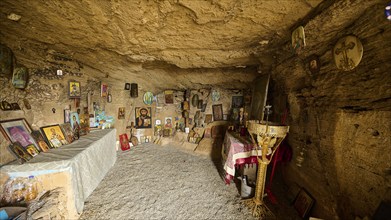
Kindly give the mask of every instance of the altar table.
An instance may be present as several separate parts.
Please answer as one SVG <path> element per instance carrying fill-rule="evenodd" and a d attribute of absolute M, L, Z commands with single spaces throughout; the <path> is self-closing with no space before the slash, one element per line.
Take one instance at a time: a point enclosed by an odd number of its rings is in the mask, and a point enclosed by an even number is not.
<path fill-rule="evenodd" d="M 13 163 L 2 167 L 0 171 L 8 173 L 9 177 L 27 177 L 31 175 L 39 177 L 45 176 L 58 177 L 58 173 L 63 173 L 61 181 L 55 184 L 64 186 L 64 182 L 70 182 L 72 192 L 71 194 L 72 198 L 68 198 L 75 207 L 69 207 L 77 210 L 79 214 L 83 211 L 84 203 L 86 199 L 93 191 L 116 161 L 116 129 L 108 129 L 106 130 L 99 130 L 91 131 L 88 135 L 79 137 L 81 138 L 68 145 L 63 146 L 59 148 L 52 149 L 48 152 L 42 152 L 31 160 L 23 164 Z M 51 181 L 58 181 L 58 179 L 54 179 Z"/>
<path fill-rule="evenodd" d="M 222 150 L 222 156 L 224 167 L 225 173 L 225 181 L 228 185 L 235 176 L 235 167 L 247 164 L 257 164 L 257 152 L 254 144 L 253 144 L 247 139 L 239 136 L 239 134 L 233 133 L 227 131 L 224 140 Z M 261 152 L 259 149 L 259 156 L 261 156 Z"/>

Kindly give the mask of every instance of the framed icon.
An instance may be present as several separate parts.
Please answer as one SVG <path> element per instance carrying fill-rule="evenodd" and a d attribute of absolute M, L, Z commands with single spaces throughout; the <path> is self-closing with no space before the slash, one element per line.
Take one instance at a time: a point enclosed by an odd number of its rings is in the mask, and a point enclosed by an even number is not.
<path fill-rule="evenodd" d="M 81 96 L 81 89 L 80 82 L 74 81 L 70 81 L 68 85 L 69 95 L 70 98 L 80 98 Z"/>
<path fill-rule="evenodd" d="M 108 85 L 107 84 L 102 82 L 101 85 L 101 97 L 107 97 L 108 93 Z"/>
<path fill-rule="evenodd" d="M 308 63 L 308 67 L 311 73 L 318 73 L 320 70 L 320 64 L 319 57 L 315 55 L 311 55 L 309 58 Z"/>
<path fill-rule="evenodd" d="M 136 107 L 135 110 L 135 116 L 136 128 L 152 128 L 152 126 L 151 107 Z"/>
<path fill-rule="evenodd" d="M 215 121 L 219 121 L 223 120 L 223 113 L 222 104 L 217 104 L 219 105 L 212 105 L 213 120 Z"/>
<path fill-rule="evenodd" d="M 38 145 L 35 140 L 31 135 L 32 129 L 24 118 L 20 118 L 18 119 L 8 120 L 4 121 L 0 121 L 0 129 L 6 139 L 13 143 L 18 142 L 19 142 L 22 147 L 26 149 L 27 149 L 28 146 L 32 145 L 36 148 L 38 148 Z"/>
<path fill-rule="evenodd" d="M 298 213 L 300 217 L 304 219 L 307 218 L 310 213 L 311 209 L 313 206 L 315 201 L 313 197 L 303 188 L 299 191 L 299 192 L 294 202 L 294 207 Z"/>
<path fill-rule="evenodd" d="M 45 126 L 40 128 L 46 139 L 51 145 L 53 148 L 57 148 L 62 146 L 68 144 L 68 141 L 67 141 L 63 132 L 60 126 L 61 125 L 56 124 L 56 125 Z"/>
<path fill-rule="evenodd" d="M 125 83 L 125 88 L 123 89 L 127 90 L 130 90 L 130 83 Z"/>

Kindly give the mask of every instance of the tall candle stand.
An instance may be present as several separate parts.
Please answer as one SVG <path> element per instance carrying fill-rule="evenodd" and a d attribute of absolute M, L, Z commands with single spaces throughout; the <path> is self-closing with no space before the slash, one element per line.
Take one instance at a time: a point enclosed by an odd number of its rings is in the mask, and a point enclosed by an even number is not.
<path fill-rule="evenodd" d="M 262 219 L 266 219 L 275 218 L 274 214 L 270 210 L 265 204 L 263 200 L 265 187 L 267 167 L 271 160 L 278 147 L 286 136 L 289 131 L 289 126 L 285 126 L 274 123 L 268 121 L 268 114 L 270 110 L 270 106 L 266 107 L 267 114 L 267 118 L 265 122 L 261 122 L 257 120 L 248 120 L 248 131 L 250 134 L 253 144 L 256 144 L 258 165 L 255 196 L 250 199 L 244 200 L 244 203 L 249 207 L 251 211 L 253 216 Z M 258 148 L 261 148 L 259 153 Z"/>

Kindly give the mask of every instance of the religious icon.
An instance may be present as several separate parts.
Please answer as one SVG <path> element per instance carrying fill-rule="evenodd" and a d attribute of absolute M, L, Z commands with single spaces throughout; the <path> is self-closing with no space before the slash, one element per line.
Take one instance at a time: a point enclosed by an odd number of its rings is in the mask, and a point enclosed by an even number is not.
<path fill-rule="evenodd" d="M 80 82 L 74 81 L 70 81 L 69 84 L 68 88 L 69 90 L 69 97 L 72 98 L 80 98 L 81 94 Z"/>
<path fill-rule="evenodd" d="M 70 109 L 64 109 L 64 123 L 69 123 L 70 121 Z"/>
<path fill-rule="evenodd" d="M 183 104 L 183 110 L 189 110 L 190 109 L 189 102 L 188 101 L 184 101 Z"/>
<path fill-rule="evenodd" d="M 125 117 L 125 107 L 120 107 L 118 111 L 118 119 L 124 119 Z"/>
<path fill-rule="evenodd" d="M 295 200 L 293 205 L 294 207 L 298 212 L 300 217 L 304 219 L 305 219 L 306 217 L 307 219 L 311 209 L 315 202 L 314 198 L 304 189 L 302 188 L 298 194 Z"/>
<path fill-rule="evenodd" d="M 219 100 L 220 98 L 220 94 L 217 90 L 213 90 L 212 93 L 212 101 L 215 102 Z"/>
<path fill-rule="evenodd" d="M 75 138 L 74 139 L 74 134 L 70 123 L 63 123 L 65 124 L 61 124 L 60 126 L 68 143 L 72 143 L 73 142 Z"/>
<path fill-rule="evenodd" d="M 38 144 L 39 147 L 42 152 L 48 152 L 50 147 L 46 142 L 42 135 L 40 131 L 32 131 L 32 133 L 31 134 Z"/>
<path fill-rule="evenodd" d="M 292 38 L 292 47 L 295 53 L 298 54 L 300 53 L 305 46 L 306 45 L 305 40 L 305 34 L 303 26 L 299 26 L 299 27 L 295 29 L 292 33 L 291 40 Z"/>
<path fill-rule="evenodd" d="M 363 47 L 360 41 L 357 37 L 353 36 L 347 36 L 343 38 L 342 38 L 338 41 L 334 47 L 333 52 L 335 64 L 336 64 L 337 68 L 342 70 L 347 71 L 351 70 L 358 66 L 362 58 L 363 54 Z"/>
<path fill-rule="evenodd" d="M 24 89 L 26 87 L 27 83 L 28 75 L 28 71 L 26 67 L 18 67 L 14 68 L 13 72 L 12 85 L 16 88 L 20 89 Z"/>
<path fill-rule="evenodd" d="M 216 121 L 217 121 L 223 120 L 223 113 L 222 104 L 217 104 L 219 105 L 212 105 L 213 120 Z"/>
<path fill-rule="evenodd" d="M 212 114 L 206 114 L 205 116 L 204 123 L 208 124 L 208 123 L 212 122 Z"/>
<path fill-rule="evenodd" d="M 34 145 L 36 148 L 38 145 L 34 139 L 31 135 L 31 131 L 32 131 L 26 120 L 22 118 L 23 119 L 15 119 L 11 120 L 1 121 L 0 124 L 1 131 L 8 140 L 13 143 L 18 142 L 19 142 L 21 146 L 25 148 L 30 145 Z"/>
<path fill-rule="evenodd" d="M 42 127 L 40 128 L 42 132 L 45 136 L 48 141 L 52 146 L 53 148 L 57 148 L 62 146 L 68 144 L 68 142 L 65 138 L 65 136 L 62 130 L 61 129 L 60 125 L 56 124 L 58 125 L 53 125 Z"/>
<path fill-rule="evenodd" d="M 315 55 L 311 55 L 309 59 L 309 71 L 310 69 L 311 73 L 315 73 L 319 72 L 320 68 L 320 66 L 319 57 Z"/>
<path fill-rule="evenodd" d="M 153 101 L 153 93 L 151 92 L 146 92 L 145 94 L 144 92 L 143 101 L 146 105 L 151 105 Z"/>
<path fill-rule="evenodd" d="M 108 85 L 107 84 L 102 82 L 101 85 L 101 97 L 107 97 L 108 91 Z"/>
<path fill-rule="evenodd" d="M 70 121 L 72 129 L 72 130 L 76 136 L 77 133 L 79 133 L 81 126 L 80 128 L 80 123 L 79 114 L 76 112 L 72 112 L 70 115 Z"/>
<path fill-rule="evenodd" d="M 173 104 L 174 102 L 174 95 L 172 90 L 167 90 L 164 92 L 165 96 L 165 103 L 168 104 Z"/>
<path fill-rule="evenodd" d="M 136 128 L 152 128 L 151 113 L 151 107 L 136 107 L 135 110 L 135 114 Z"/>
<path fill-rule="evenodd" d="M 129 140 L 127 134 L 123 134 L 119 135 L 119 136 L 121 148 L 122 151 L 125 151 L 130 150 Z"/>
<path fill-rule="evenodd" d="M 243 107 L 243 96 L 232 96 L 232 108 L 238 108 Z"/>
<path fill-rule="evenodd" d="M 164 128 L 167 129 L 171 129 L 172 127 L 172 117 L 165 117 L 165 123 Z"/>
<path fill-rule="evenodd" d="M 26 151 L 33 157 L 37 156 L 39 153 L 38 149 L 32 144 L 30 146 L 29 144 L 26 148 Z"/>
<path fill-rule="evenodd" d="M 16 143 L 10 144 L 8 148 L 17 160 L 19 160 L 20 163 L 23 163 L 29 161 L 32 157 L 21 145 L 19 142 L 14 142 Z"/>

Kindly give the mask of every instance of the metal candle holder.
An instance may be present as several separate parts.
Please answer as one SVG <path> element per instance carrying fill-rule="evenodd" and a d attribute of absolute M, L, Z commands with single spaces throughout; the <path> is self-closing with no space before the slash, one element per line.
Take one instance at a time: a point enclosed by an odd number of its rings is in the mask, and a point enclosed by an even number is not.
<path fill-rule="evenodd" d="M 274 214 L 267 208 L 263 201 L 264 189 L 265 189 L 266 175 L 267 167 L 271 160 L 278 147 L 286 136 L 289 131 L 289 126 L 278 125 L 274 123 L 266 121 L 267 122 L 262 122 L 255 120 L 249 120 L 248 123 L 248 131 L 250 134 L 253 144 L 256 144 L 258 167 L 258 171 L 256 185 L 255 195 L 253 198 L 245 200 L 244 203 L 251 209 L 253 217 L 258 217 L 261 219 L 275 218 Z M 261 150 L 261 157 L 258 152 L 258 148 L 262 149 Z"/>

